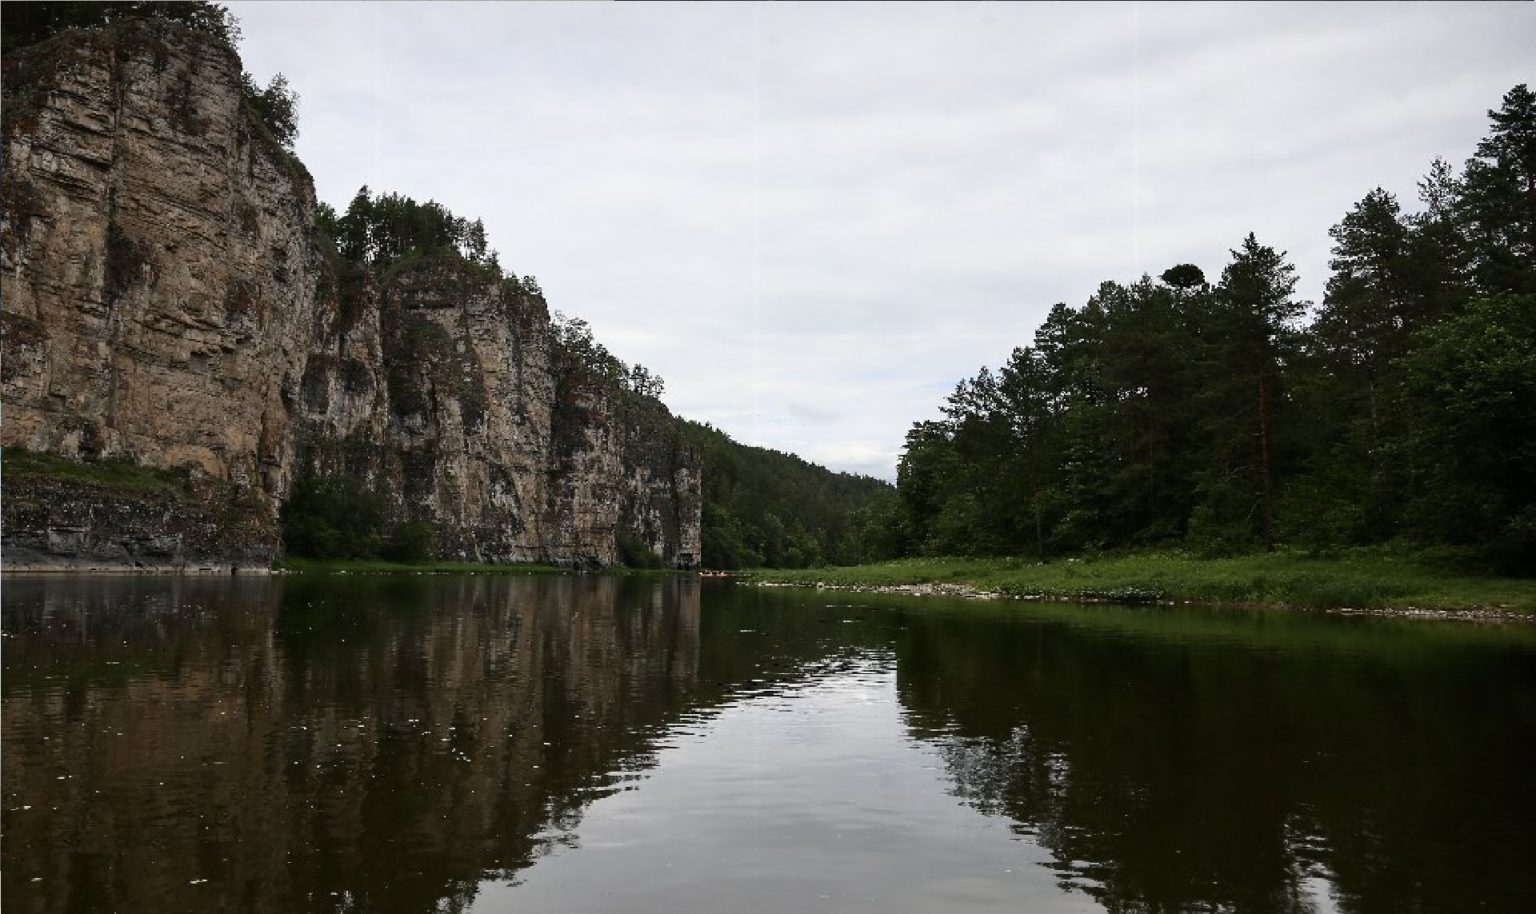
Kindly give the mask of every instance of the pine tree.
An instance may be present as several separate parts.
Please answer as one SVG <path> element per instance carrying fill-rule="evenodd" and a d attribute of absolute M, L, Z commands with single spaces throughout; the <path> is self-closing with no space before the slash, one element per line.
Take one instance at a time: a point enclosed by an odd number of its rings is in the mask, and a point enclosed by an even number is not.
<path fill-rule="evenodd" d="M 1457 210 L 1467 239 L 1475 291 L 1484 294 L 1503 292 L 1536 293 L 1536 96 L 1523 83 L 1504 95 L 1502 108 L 1487 112 L 1492 123 L 1489 135 L 1480 142 L 1475 156 L 1466 163 Z"/>

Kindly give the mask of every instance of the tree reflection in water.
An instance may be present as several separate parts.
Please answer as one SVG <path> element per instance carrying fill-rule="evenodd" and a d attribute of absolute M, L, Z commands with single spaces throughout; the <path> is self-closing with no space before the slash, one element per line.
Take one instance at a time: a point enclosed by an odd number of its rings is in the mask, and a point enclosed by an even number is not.
<path fill-rule="evenodd" d="M 973 614 L 911 614 L 898 646 L 899 692 L 914 736 L 938 745 L 958 795 L 986 814 L 1005 816 L 1054 855 L 1062 884 L 1084 890 L 1112 911 L 1313 911 L 1320 878 L 1331 884 L 1334 904 L 1347 911 L 1514 910 L 1536 897 L 1536 881 L 1525 861 L 1536 859 L 1536 835 L 1516 823 L 1536 821 L 1536 792 L 1525 772 L 1536 721 L 1536 655 L 1529 630 L 1505 644 L 1501 633 L 1392 621 L 1264 614 L 1078 607 L 977 620 Z"/>
<path fill-rule="evenodd" d="M 267 579 L 17 578 L 5 579 L 3 889 L 7 911 L 427 911 L 467 909 L 485 882 L 513 882 L 546 852 L 571 845 L 593 801 L 639 786 L 681 732 L 706 740 L 719 708 L 764 697 L 792 709 L 797 683 L 834 684 L 858 669 L 896 671 L 889 749 L 932 746 L 954 795 L 1049 851 L 1059 884 L 1114 911 L 1310 911 L 1323 891 L 1344 911 L 1519 910 L 1536 897 L 1536 788 L 1524 769 L 1536 723 L 1536 636 L 1531 631 L 1291 615 L 978 604 L 871 597 L 831 602 L 824 594 L 706 585 L 693 578 L 351 576 Z"/>

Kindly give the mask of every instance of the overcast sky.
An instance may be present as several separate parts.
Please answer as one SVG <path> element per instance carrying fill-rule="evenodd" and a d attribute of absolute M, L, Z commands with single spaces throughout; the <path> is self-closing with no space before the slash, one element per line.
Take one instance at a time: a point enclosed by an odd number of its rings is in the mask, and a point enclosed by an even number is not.
<path fill-rule="evenodd" d="M 907 428 L 933 415 L 957 381 L 1025 344 L 1052 303 L 1081 304 L 1103 279 L 1129 281 L 1180 262 L 1196 262 L 1213 280 L 1247 231 L 1292 256 L 1306 299 L 1321 298 L 1331 225 L 1377 184 L 1414 203 L 1415 184 L 1438 154 L 1460 167 L 1486 129 L 1486 113 L 1513 84 L 1536 81 L 1536 4 L 859 4 L 237 3 L 245 65 L 262 82 L 282 71 L 301 96 L 298 153 L 313 173 L 319 197 L 342 210 L 360 185 L 441 202 L 460 215 L 483 218 L 504 268 L 538 277 L 552 308 L 586 319 L 613 353 L 663 375 L 673 412 L 713 423 L 744 443 L 775 447 L 834 468 L 891 479 Z"/>

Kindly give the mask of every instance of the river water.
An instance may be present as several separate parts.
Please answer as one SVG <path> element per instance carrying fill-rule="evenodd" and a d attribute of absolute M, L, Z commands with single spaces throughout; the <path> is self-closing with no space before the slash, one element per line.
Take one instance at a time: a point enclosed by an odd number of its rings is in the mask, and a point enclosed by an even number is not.
<path fill-rule="evenodd" d="M 6 577 L 3 586 L 3 906 L 8 913 L 94 911 L 704 912 L 759 911 L 1536 911 L 1536 627 L 1225 610 L 984 603 L 758 588 L 688 578 L 596 577 L 298 576 L 272 579 Z"/>

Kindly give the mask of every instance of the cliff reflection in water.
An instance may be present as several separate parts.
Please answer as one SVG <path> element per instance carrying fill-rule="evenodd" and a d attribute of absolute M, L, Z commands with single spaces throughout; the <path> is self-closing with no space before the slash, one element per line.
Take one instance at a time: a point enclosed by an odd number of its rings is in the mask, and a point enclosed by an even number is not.
<path fill-rule="evenodd" d="M 830 908 L 834 895 L 859 910 L 977 909 L 1296 912 L 1528 911 L 1536 899 L 1536 784 L 1528 769 L 1536 716 L 1536 626 L 1487 627 L 1260 613 L 974 604 L 702 584 L 687 578 L 429 577 L 5 579 L 3 889 L 6 911 L 374 911 L 517 910 L 535 899 L 588 911 L 621 902 L 628 911 Z M 593 800 L 641 785 L 642 789 L 591 809 Z"/>
<path fill-rule="evenodd" d="M 429 910 L 461 906 L 479 879 L 524 867 L 596 797 L 620 789 L 650 763 L 651 738 L 684 708 L 697 681 L 699 592 L 697 581 L 559 577 L 535 579 L 388 577 L 240 581 L 193 579 L 6 579 L 4 895 L 8 911 L 123 910 Z"/>

